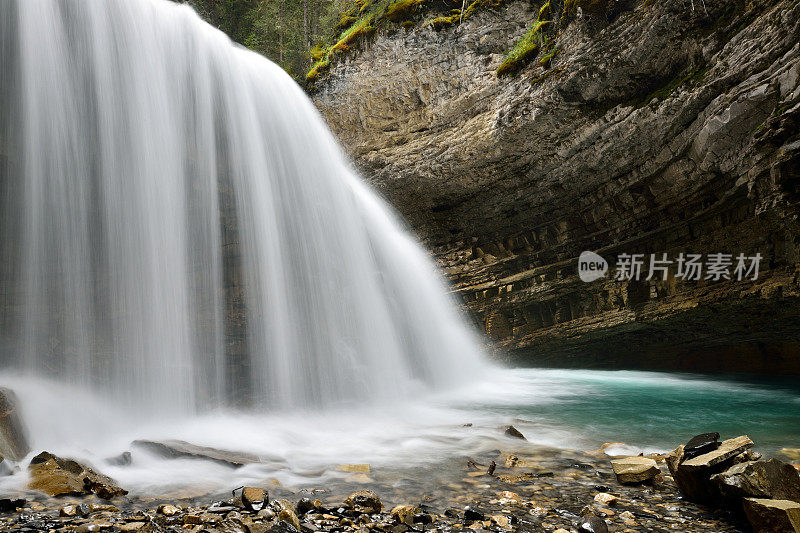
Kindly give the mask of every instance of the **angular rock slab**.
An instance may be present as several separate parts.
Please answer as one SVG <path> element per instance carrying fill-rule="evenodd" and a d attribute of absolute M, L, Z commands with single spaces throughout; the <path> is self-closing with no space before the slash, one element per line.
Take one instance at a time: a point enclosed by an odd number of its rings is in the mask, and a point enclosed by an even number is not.
<path fill-rule="evenodd" d="M 728 500 L 736 500 L 745 497 L 800 501 L 800 473 L 793 466 L 776 459 L 771 459 L 767 461 L 751 461 L 737 464 L 718 474 L 713 475 L 711 479 L 718 485 L 721 495 Z"/>
<path fill-rule="evenodd" d="M 743 502 L 745 513 L 750 523 L 754 533 L 800 533 L 800 503 L 787 500 L 745 498 Z"/>
<path fill-rule="evenodd" d="M 15 393 L 11 390 L 6 388 L 0 388 L 0 456 L 16 461 L 21 461 L 31 450 L 27 438 L 24 426 L 20 417 L 18 407 L 19 403 Z"/>
<path fill-rule="evenodd" d="M 146 440 L 134 440 L 131 445 L 149 450 L 164 457 L 173 458 L 187 458 L 208 460 L 237 468 L 249 464 L 262 463 L 261 457 L 245 452 L 225 450 L 191 444 L 191 443 L 179 440 L 154 441 Z"/>
<path fill-rule="evenodd" d="M 659 470 L 656 461 L 650 458 L 639 456 L 633 456 L 620 459 L 611 460 L 612 467 L 618 481 L 623 484 L 632 484 L 641 483 L 652 479 L 659 474 Z"/>
<path fill-rule="evenodd" d="M 741 436 L 723 441 L 716 450 L 682 461 L 681 466 L 687 468 L 692 469 L 709 468 L 724 462 L 744 452 L 753 446 L 753 442 L 748 436 Z"/>

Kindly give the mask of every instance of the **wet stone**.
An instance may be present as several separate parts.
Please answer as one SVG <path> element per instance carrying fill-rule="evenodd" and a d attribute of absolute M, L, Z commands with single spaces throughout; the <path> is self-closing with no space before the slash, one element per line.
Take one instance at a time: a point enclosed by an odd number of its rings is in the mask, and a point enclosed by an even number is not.
<path fill-rule="evenodd" d="M 684 446 L 684 455 L 687 460 L 715 450 L 720 446 L 719 440 L 720 434 L 715 432 L 713 433 L 706 433 L 695 436 Z"/>
<path fill-rule="evenodd" d="M 526 440 L 523 434 L 516 428 L 512 425 L 510 425 L 505 428 L 504 433 L 507 437 L 515 438 L 519 439 Z"/>
<path fill-rule="evenodd" d="M 652 459 L 638 456 L 624 458 L 611 460 L 611 464 L 618 481 L 622 484 L 632 484 L 641 483 L 652 479 L 660 473 L 656 462 Z"/>
<path fill-rule="evenodd" d="M 263 489 L 255 487 L 243 487 L 241 495 L 242 504 L 248 511 L 257 512 L 264 508 L 264 507 L 269 501 L 269 497 L 267 491 Z"/>
<path fill-rule="evenodd" d="M 379 497 L 372 491 L 365 490 L 363 491 L 358 491 L 353 493 L 345 500 L 345 504 L 352 509 L 358 512 L 367 513 L 379 513 L 382 508 L 382 503 Z"/>

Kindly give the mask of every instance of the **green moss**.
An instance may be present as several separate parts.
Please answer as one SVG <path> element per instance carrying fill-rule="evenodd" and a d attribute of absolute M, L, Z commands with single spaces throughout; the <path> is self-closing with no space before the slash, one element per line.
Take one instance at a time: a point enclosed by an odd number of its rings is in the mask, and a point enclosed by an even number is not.
<path fill-rule="evenodd" d="M 461 10 L 453 10 L 456 12 L 451 15 L 447 16 L 443 16 L 437 17 L 427 22 L 426 25 L 430 25 L 437 31 L 451 26 L 459 22 L 461 18 Z"/>
<path fill-rule="evenodd" d="M 357 21 L 343 32 L 336 43 L 328 48 L 324 48 L 320 45 L 315 46 L 312 52 L 312 58 L 316 60 L 312 67 L 306 75 L 306 81 L 312 83 L 318 79 L 323 74 L 328 71 L 333 57 L 338 52 L 348 51 L 355 43 L 371 35 L 376 29 L 373 23 L 375 19 L 375 13 L 370 13 Z"/>
<path fill-rule="evenodd" d="M 545 68 L 549 68 L 550 63 L 555 56 L 556 56 L 558 52 L 558 48 L 553 45 L 543 51 L 543 55 L 538 63 Z"/>
<path fill-rule="evenodd" d="M 316 81 L 323 74 L 329 70 L 330 65 L 330 61 L 326 56 L 325 58 L 316 62 L 306 75 L 306 80 L 312 83 Z"/>
<path fill-rule="evenodd" d="M 409 17 L 414 15 L 416 11 L 420 9 L 429 0 L 399 0 L 390 4 L 386 9 L 383 15 L 387 20 L 394 22 L 400 22 Z"/>
<path fill-rule="evenodd" d="M 499 76 L 510 75 L 521 69 L 539 50 L 546 42 L 546 37 L 541 30 L 551 21 L 543 20 L 537 20 L 535 24 L 530 28 L 526 34 L 515 46 L 508 54 L 495 73 Z"/>
<path fill-rule="evenodd" d="M 538 20 L 550 20 L 551 8 L 550 1 L 541 6 L 538 16 Z"/>

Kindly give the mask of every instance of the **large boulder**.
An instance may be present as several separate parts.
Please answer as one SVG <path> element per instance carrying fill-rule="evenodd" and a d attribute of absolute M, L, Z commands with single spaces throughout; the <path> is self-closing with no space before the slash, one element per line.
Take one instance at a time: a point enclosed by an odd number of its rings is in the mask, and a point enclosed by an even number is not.
<path fill-rule="evenodd" d="M 103 499 L 110 499 L 127 494 L 127 491 L 119 487 L 113 479 L 97 472 L 89 467 L 71 459 L 64 459 L 47 452 L 43 452 L 32 459 L 28 467 L 30 478 L 28 486 L 31 490 L 41 491 L 53 497 L 67 495 L 79 495 L 94 494 Z"/>
<path fill-rule="evenodd" d="M 710 479 L 717 484 L 721 494 L 726 500 L 738 502 L 739 499 L 746 497 L 800 501 L 800 474 L 793 466 L 776 459 L 771 459 L 767 461 L 750 461 L 737 464 L 718 474 L 713 475 Z"/>
<path fill-rule="evenodd" d="M 745 498 L 743 502 L 745 511 L 754 533 L 800 533 L 800 503 L 787 500 Z"/>
<path fill-rule="evenodd" d="M 14 392 L 6 388 L 0 388 L 0 456 L 15 461 L 21 461 L 30 451 L 30 446 L 27 439 L 25 429 L 19 414 L 18 406 L 19 402 Z"/>
<path fill-rule="evenodd" d="M 723 472 L 737 462 L 737 458 L 746 452 L 753 446 L 753 442 L 746 435 L 726 440 L 715 449 L 707 453 L 691 458 L 687 458 L 684 451 L 685 447 L 681 446 L 669 454 L 665 458 L 667 465 L 680 491 L 690 500 L 701 503 L 717 503 L 721 497 L 718 485 L 711 480 L 711 476 Z"/>

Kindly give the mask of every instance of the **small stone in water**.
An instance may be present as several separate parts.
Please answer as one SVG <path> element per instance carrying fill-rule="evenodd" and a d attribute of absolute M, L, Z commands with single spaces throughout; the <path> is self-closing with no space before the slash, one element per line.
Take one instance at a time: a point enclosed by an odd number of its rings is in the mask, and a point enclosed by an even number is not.
<path fill-rule="evenodd" d="M 589 515 L 581 518 L 576 525 L 578 530 L 582 533 L 608 533 L 608 528 L 604 520 L 596 516 Z"/>
<path fill-rule="evenodd" d="M 111 465 L 120 466 L 128 466 L 132 463 L 132 459 L 131 452 L 126 451 L 118 456 L 108 458 L 105 462 Z"/>
<path fill-rule="evenodd" d="M 616 501 L 617 501 L 617 497 L 607 493 L 601 492 L 594 496 L 594 501 L 601 504 L 611 506 L 615 505 Z"/>
<path fill-rule="evenodd" d="M 302 515 L 307 513 L 317 508 L 318 507 L 315 502 L 308 498 L 301 498 L 296 505 L 296 510 L 298 514 Z"/>
<path fill-rule="evenodd" d="M 493 522 L 503 529 L 509 530 L 513 529 L 511 525 L 510 521 L 508 517 L 503 515 L 495 515 L 491 516 L 492 523 Z"/>
<path fill-rule="evenodd" d="M 413 516 L 413 522 L 425 525 L 433 523 L 433 518 L 430 514 L 424 513 L 418 513 Z"/>
<path fill-rule="evenodd" d="M 252 512 L 256 512 L 262 510 L 269 500 L 269 497 L 267 491 L 263 489 L 255 487 L 243 487 L 241 498 L 243 506 L 248 510 Z"/>
<path fill-rule="evenodd" d="M 353 510 L 364 513 L 379 513 L 382 507 L 382 503 L 379 497 L 374 493 L 367 490 L 353 492 L 345 501 L 345 504 Z"/>
<path fill-rule="evenodd" d="M 63 507 L 62 507 L 59 512 L 60 516 L 65 517 L 69 517 L 76 516 L 77 512 L 77 509 L 75 505 L 67 505 Z"/>
<path fill-rule="evenodd" d="M 492 460 L 488 468 L 487 473 L 489 475 L 493 475 L 496 468 L 496 462 Z"/>
<path fill-rule="evenodd" d="M 4 498 L 0 500 L 0 512 L 7 513 L 16 511 L 16 509 L 24 507 L 26 503 L 26 499 L 12 499 Z"/>
<path fill-rule="evenodd" d="M 290 524 L 298 530 L 300 530 L 300 526 L 299 519 L 293 511 L 286 509 L 282 509 L 278 515 L 278 521 L 286 522 Z"/>
<path fill-rule="evenodd" d="M 504 434 L 509 437 L 516 438 L 524 440 L 526 440 L 523 434 L 512 425 L 510 425 L 505 428 Z"/>
<path fill-rule="evenodd" d="M 177 514 L 181 511 L 178 507 L 171 505 L 167 504 L 163 504 L 158 507 L 158 513 L 162 514 L 166 516 L 173 516 Z"/>
<path fill-rule="evenodd" d="M 399 505 L 392 509 L 391 514 L 397 522 L 406 524 L 411 525 L 415 516 L 419 511 L 419 509 L 412 505 Z"/>
<path fill-rule="evenodd" d="M 478 521 L 484 519 L 484 514 L 472 507 L 468 506 L 464 508 L 464 521 Z"/>
<path fill-rule="evenodd" d="M 367 474 L 370 473 L 370 464 L 344 464 L 337 467 L 338 471 L 353 473 L 363 473 Z"/>
<path fill-rule="evenodd" d="M 275 517 L 275 513 L 272 509 L 266 508 L 268 509 L 263 509 L 258 512 L 256 516 L 257 516 L 257 518 L 263 519 L 270 520 Z"/>

